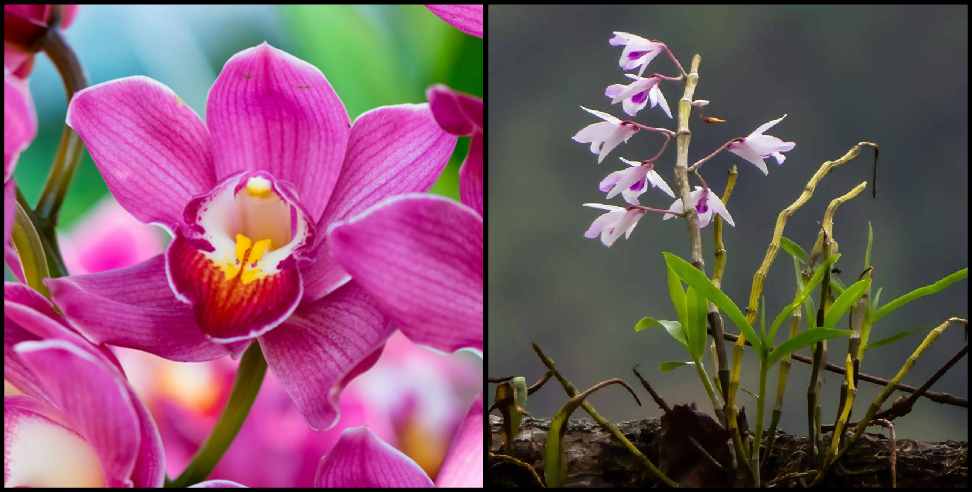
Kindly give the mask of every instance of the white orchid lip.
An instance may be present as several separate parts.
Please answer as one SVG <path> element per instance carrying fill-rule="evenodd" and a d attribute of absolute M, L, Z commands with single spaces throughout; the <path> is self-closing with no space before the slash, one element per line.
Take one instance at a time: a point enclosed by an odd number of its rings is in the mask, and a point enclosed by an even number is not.
<path fill-rule="evenodd" d="M 203 249 L 203 255 L 221 269 L 228 281 L 239 275 L 242 283 L 247 284 L 279 272 L 284 262 L 301 252 L 303 246 L 308 245 L 312 229 L 308 218 L 280 184 L 267 172 L 239 174 L 225 180 L 207 197 L 193 202 L 187 209 L 187 220 L 198 234 L 196 238 L 208 243 L 209 248 Z"/>

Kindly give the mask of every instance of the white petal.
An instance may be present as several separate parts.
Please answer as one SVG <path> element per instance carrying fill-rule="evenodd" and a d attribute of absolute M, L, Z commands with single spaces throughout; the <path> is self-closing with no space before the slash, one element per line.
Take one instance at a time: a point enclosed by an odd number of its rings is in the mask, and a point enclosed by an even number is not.
<path fill-rule="evenodd" d="M 710 212 L 713 212 L 719 215 L 730 225 L 734 227 L 734 222 L 726 207 L 718 196 L 711 192 L 710 193 L 707 202 Z"/>
<path fill-rule="evenodd" d="M 765 123 L 761 125 L 755 130 L 749 136 L 760 135 L 774 126 L 784 119 L 788 114 L 784 114 L 783 116 L 779 118 Z"/>
<path fill-rule="evenodd" d="M 623 84 L 613 84 L 605 88 L 605 96 L 612 98 L 612 104 L 615 104 L 617 102 L 616 97 L 627 87 Z"/>
<path fill-rule="evenodd" d="M 19 416 L 9 427 L 5 421 L 5 476 L 4 487 L 102 487 L 106 484 L 101 462 L 93 447 L 76 433 L 39 415 Z"/>
<path fill-rule="evenodd" d="M 641 162 L 637 161 L 628 160 L 628 159 L 621 157 L 619 157 L 620 160 L 626 163 L 631 166 L 641 166 L 642 164 Z"/>
<path fill-rule="evenodd" d="M 609 114 L 599 111 L 590 109 L 583 106 L 579 106 L 584 110 L 608 122 L 615 124 L 620 124 L 621 120 Z"/>
<path fill-rule="evenodd" d="M 672 190 L 669 186 L 657 172 L 653 169 L 647 173 L 647 180 L 651 183 L 653 187 L 656 187 L 671 197 L 676 198 Z"/>
<path fill-rule="evenodd" d="M 758 153 L 752 150 L 746 143 L 742 142 L 743 143 L 737 143 L 727 148 L 727 150 L 741 157 L 754 165 L 762 171 L 764 175 L 768 175 L 768 170 L 765 163 Z"/>
<path fill-rule="evenodd" d="M 783 165 L 782 164 L 785 160 L 785 156 L 780 152 L 774 152 L 774 153 L 770 155 L 775 158 L 779 165 Z"/>
<path fill-rule="evenodd" d="M 625 217 L 619 225 L 618 228 L 625 228 L 625 238 L 629 239 L 632 233 L 639 221 L 644 215 L 642 211 L 635 209 L 628 211 Z"/>
<path fill-rule="evenodd" d="M 611 173 L 602 180 L 599 184 L 598 189 L 602 192 L 610 192 L 617 182 L 623 177 L 625 170 L 617 171 Z M 607 198 L 611 198 L 610 194 Z"/>
<path fill-rule="evenodd" d="M 607 210 L 609 211 L 624 210 L 624 208 L 619 206 L 611 205 L 596 203 L 585 203 L 581 206 L 598 209 Z"/>
<path fill-rule="evenodd" d="M 684 210 L 681 198 L 678 198 L 672 203 L 668 209 L 672 213 L 668 213 L 663 216 L 663 220 L 668 220 L 672 218 L 677 217 L 675 214 L 680 214 L 684 212 Z"/>
<path fill-rule="evenodd" d="M 596 218 L 585 232 L 584 237 L 591 239 L 596 238 L 605 228 L 609 227 L 618 222 L 623 215 L 623 209 L 606 213 Z"/>
<path fill-rule="evenodd" d="M 618 127 L 609 137 L 605 139 L 600 151 L 598 159 L 598 163 L 601 163 L 607 155 L 623 141 L 627 141 L 637 130 Z"/>
<path fill-rule="evenodd" d="M 635 102 L 633 98 L 627 98 L 623 100 L 623 109 L 625 113 L 631 116 L 636 116 L 638 112 L 645 108 L 648 102 L 648 97 L 639 102 Z"/>
<path fill-rule="evenodd" d="M 672 114 L 669 107 L 668 103 L 660 89 L 660 85 L 657 85 L 652 88 L 652 92 L 655 93 L 658 101 L 658 103 L 669 118 L 672 118 Z"/>

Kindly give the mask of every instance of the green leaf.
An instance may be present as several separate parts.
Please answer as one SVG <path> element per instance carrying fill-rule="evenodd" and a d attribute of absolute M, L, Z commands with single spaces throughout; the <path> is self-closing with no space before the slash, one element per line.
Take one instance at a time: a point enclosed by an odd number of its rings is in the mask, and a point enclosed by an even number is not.
<path fill-rule="evenodd" d="M 663 252 L 666 264 L 670 271 L 674 271 L 680 278 L 717 306 L 747 338 L 758 352 L 763 352 L 763 343 L 746 319 L 736 304 L 724 293 L 713 285 L 710 280 L 705 274 L 683 259 L 669 252 Z"/>
<path fill-rule="evenodd" d="M 968 269 L 964 268 L 952 273 L 932 284 L 921 287 L 894 299 L 878 309 L 877 308 L 871 323 L 876 324 L 879 320 L 910 302 L 919 298 L 937 293 L 943 290 L 950 285 L 967 277 Z"/>
<path fill-rule="evenodd" d="M 870 221 L 868 221 L 868 231 L 864 262 L 864 268 L 866 269 L 871 266 L 871 257 L 873 238 L 873 230 Z"/>
<path fill-rule="evenodd" d="M 696 359 L 703 356 L 705 349 L 705 345 L 707 338 L 705 313 L 707 304 L 705 298 L 700 295 L 693 287 L 688 287 L 686 294 L 686 303 L 688 322 L 688 328 L 685 332 L 689 347 L 690 354 Z"/>
<path fill-rule="evenodd" d="M 793 301 L 789 304 L 775 317 L 768 334 L 767 339 L 768 343 L 772 343 L 775 339 L 778 330 L 782 323 L 789 317 L 793 310 L 799 307 L 807 299 L 813 291 L 822 281 L 827 271 L 836 260 L 841 256 L 837 253 L 816 267 L 811 278 L 798 294 L 795 297 Z"/>
<path fill-rule="evenodd" d="M 832 328 L 854 304 L 863 295 L 869 290 L 871 282 L 871 278 L 869 275 L 850 286 L 841 294 L 837 297 L 825 314 L 823 326 L 827 328 Z"/>
<path fill-rule="evenodd" d="M 561 448 L 561 443 L 563 439 L 569 417 L 577 408 L 583 404 L 585 398 L 595 391 L 611 384 L 619 384 L 623 386 L 637 399 L 633 391 L 619 378 L 598 383 L 587 390 L 569 399 L 552 418 L 545 445 L 544 476 L 547 486 L 552 488 L 561 487 L 566 475 Z"/>
<path fill-rule="evenodd" d="M 912 331 L 904 330 L 888 337 L 866 344 L 864 348 L 865 351 L 882 346 L 891 344 L 896 342 L 909 336 L 914 335 L 918 331 Z"/>
<path fill-rule="evenodd" d="M 882 293 L 883 291 L 883 287 L 879 287 L 875 295 L 873 297 L 871 305 L 871 312 L 876 311 L 879 305 L 879 301 Z"/>
<path fill-rule="evenodd" d="M 781 236 L 781 246 L 787 253 L 805 263 L 808 258 L 808 253 L 798 244 L 785 236 Z"/>
<path fill-rule="evenodd" d="M 680 280 L 676 272 L 666 264 L 667 272 L 667 280 L 669 295 L 679 321 L 685 326 L 687 325 L 686 314 L 686 297 Z"/>
<path fill-rule="evenodd" d="M 669 372 L 674 369 L 686 366 L 691 366 L 695 364 L 693 361 L 667 361 L 660 363 L 659 368 L 662 373 Z"/>
<path fill-rule="evenodd" d="M 784 356 L 802 348 L 812 345 L 820 341 L 842 336 L 846 337 L 851 335 L 851 331 L 842 329 L 824 328 L 815 328 L 815 329 L 803 332 L 789 339 L 771 352 L 768 358 L 767 367 L 771 366 L 777 362 Z"/>
<path fill-rule="evenodd" d="M 688 343 L 683 330 L 681 323 L 677 321 L 659 320 L 646 316 L 639 320 L 634 327 L 634 331 L 637 332 L 652 328 L 662 328 L 666 330 L 670 336 L 683 346 L 689 352 Z"/>

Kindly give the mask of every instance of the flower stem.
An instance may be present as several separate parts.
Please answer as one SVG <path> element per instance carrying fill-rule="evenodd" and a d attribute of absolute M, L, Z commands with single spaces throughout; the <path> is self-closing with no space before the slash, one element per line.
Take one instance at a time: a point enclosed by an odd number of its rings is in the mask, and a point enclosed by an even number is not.
<path fill-rule="evenodd" d="M 263 381 L 267 367 L 258 342 L 253 342 L 242 357 L 229 400 L 211 434 L 194 456 L 182 474 L 165 486 L 172 488 L 182 488 L 205 480 L 215 467 L 237 435 L 255 400 Z"/>
<path fill-rule="evenodd" d="M 56 239 L 55 230 L 58 213 L 82 155 L 83 145 L 76 133 L 65 125 L 49 174 L 34 212 L 35 225 L 49 255 L 51 263 L 55 265 L 51 273 L 55 276 L 62 276 L 67 274 Z M 76 55 L 63 37 L 59 29 L 55 27 L 48 30 L 42 41 L 42 49 L 52 61 L 60 74 L 65 87 L 67 101 L 70 102 L 74 94 L 87 86 L 87 81 Z"/>

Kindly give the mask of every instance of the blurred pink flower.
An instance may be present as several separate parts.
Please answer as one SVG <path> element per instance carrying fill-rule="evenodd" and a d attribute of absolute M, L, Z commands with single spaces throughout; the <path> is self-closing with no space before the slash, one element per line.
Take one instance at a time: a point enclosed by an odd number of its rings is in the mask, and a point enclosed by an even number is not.
<path fill-rule="evenodd" d="M 383 438 L 395 439 L 389 417 L 372 409 L 358 391 L 349 388 L 343 392 L 340 404 L 341 418 L 338 425 L 327 431 L 317 432 L 310 428 L 275 376 L 268 372 L 257 398 L 240 432 L 209 478 L 231 480 L 252 487 L 311 487 L 318 459 L 334 445 L 343 429 L 358 425 L 372 425 Z M 211 432 L 230 394 L 237 366 L 228 359 L 199 363 L 175 363 L 140 351 L 116 348 L 116 352 L 138 395 L 156 418 L 165 448 L 167 470 L 170 476 L 176 476 L 184 470 L 194 454 Z"/>
<path fill-rule="evenodd" d="M 28 147 L 37 134 L 37 117 L 26 80 L 17 77 L 5 68 L 4 79 L 4 178 L 4 190 L 3 235 L 5 256 L 14 271 L 19 271 L 19 261 L 8 244 L 14 220 L 16 197 L 16 186 L 13 175 L 17 160 L 21 152 Z"/>
<path fill-rule="evenodd" d="M 444 5 L 425 5 L 430 11 L 461 31 L 467 34 L 481 38 L 483 37 L 483 5 L 464 5 L 446 4 Z"/>
<path fill-rule="evenodd" d="M 164 476 L 164 458 L 159 434 L 154 422 L 129 385 L 115 357 L 103 346 L 95 346 L 71 330 L 47 299 L 22 284 L 4 283 L 4 379 L 21 394 L 4 397 L 4 487 L 118 487 L 122 486 L 161 487 Z"/>
<path fill-rule="evenodd" d="M 164 238 L 158 228 L 141 223 L 125 210 L 109 195 L 96 204 L 68 233 L 58 239 L 66 266 L 71 274 L 85 274 L 132 266 L 164 252 Z"/>
<path fill-rule="evenodd" d="M 468 153 L 459 171 L 460 200 L 474 209 L 481 215 L 483 214 L 483 183 L 484 179 L 483 154 L 484 136 L 483 119 L 483 100 L 479 98 L 454 90 L 439 83 L 429 88 L 426 93 L 430 108 L 438 124 L 448 133 L 459 136 L 471 136 Z"/>
<path fill-rule="evenodd" d="M 434 483 L 413 460 L 381 439 L 364 426 L 345 430 L 338 442 L 329 454 L 321 458 L 315 482 L 317 487 L 464 487 L 483 488 L 483 399 L 481 393 L 473 402 L 452 440 L 446 460 Z"/>

